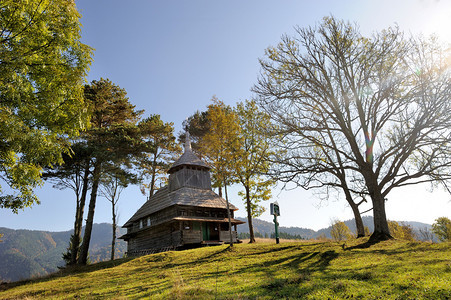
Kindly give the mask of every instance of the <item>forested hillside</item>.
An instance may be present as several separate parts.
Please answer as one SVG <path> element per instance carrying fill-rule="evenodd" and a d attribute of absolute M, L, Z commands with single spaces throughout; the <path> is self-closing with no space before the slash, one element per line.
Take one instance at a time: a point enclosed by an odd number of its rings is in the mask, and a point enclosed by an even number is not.
<path fill-rule="evenodd" d="M 59 266 L 65 266 L 62 257 L 62 253 L 66 251 L 72 231 L 54 232 L 27 230 L 16 230 L 5 228 L 0 228 L 0 232 L 4 235 L 0 244 L 0 281 L 15 281 L 32 277 L 45 275 L 56 271 Z M 112 233 L 111 224 L 103 223 L 94 225 L 90 250 L 90 258 L 93 263 L 110 259 Z M 122 257 L 126 250 L 126 243 L 119 239 L 116 243 L 116 257 Z M 120 234 L 123 234 L 122 228 Z"/>

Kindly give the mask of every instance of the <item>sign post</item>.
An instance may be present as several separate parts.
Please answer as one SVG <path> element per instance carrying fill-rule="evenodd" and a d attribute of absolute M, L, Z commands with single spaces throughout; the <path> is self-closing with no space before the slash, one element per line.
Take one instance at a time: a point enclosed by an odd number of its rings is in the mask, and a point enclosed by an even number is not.
<path fill-rule="evenodd" d="M 279 224 L 277 220 L 277 216 L 280 216 L 280 210 L 278 202 L 277 201 L 275 202 L 270 204 L 270 212 L 273 216 L 274 214 L 274 220 L 273 220 L 275 224 L 275 232 L 276 244 L 279 244 L 279 237 L 278 226 Z"/>

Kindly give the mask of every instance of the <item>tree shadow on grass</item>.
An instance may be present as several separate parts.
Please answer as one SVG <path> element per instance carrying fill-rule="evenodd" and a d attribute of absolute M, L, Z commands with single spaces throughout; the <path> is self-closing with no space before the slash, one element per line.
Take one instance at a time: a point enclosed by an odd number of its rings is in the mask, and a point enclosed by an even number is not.
<path fill-rule="evenodd" d="M 370 247 L 379 243 L 381 241 L 375 240 L 369 240 L 365 242 L 364 243 L 349 247 L 345 247 L 344 245 L 343 249 L 346 250 L 363 249 L 371 248 Z"/>
<path fill-rule="evenodd" d="M 264 292 L 259 296 L 266 296 L 270 295 L 277 298 L 279 297 L 286 298 L 284 297 L 292 298 L 290 297 L 302 298 L 307 295 L 315 289 L 315 285 L 309 286 L 303 286 L 302 283 L 311 280 L 311 274 L 316 271 L 325 272 L 331 261 L 337 258 L 339 254 L 333 250 L 323 252 L 303 253 L 303 255 L 298 255 L 291 257 L 295 259 L 286 258 L 282 260 L 290 262 L 286 264 L 286 266 L 295 270 L 298 275 L 285 278 L 273 278 L 275 277 L 274 274 L 268 274 L 268 277 L 273 279 L 266 283 L 261 285 L 260 287 Z M 299 266 L 307 261 L 311 261 L 308 265 L 304 267 Z"/>

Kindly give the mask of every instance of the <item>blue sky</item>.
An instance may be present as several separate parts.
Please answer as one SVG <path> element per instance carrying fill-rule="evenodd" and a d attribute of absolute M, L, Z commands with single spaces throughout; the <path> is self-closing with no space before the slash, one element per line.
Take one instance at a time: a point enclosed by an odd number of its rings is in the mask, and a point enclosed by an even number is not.
<path fill-rule="evenodd" d="M 245 1 L 162 1 L 74 0 L 82 16 L 82 41 L 96 49 L 88 81 L 106 77 L 126 90 L 131 103 L 144 110 L 146 115 L 159 113 L 164 121 L 173 122 L 178 133 L 183 120 L 198 110 L 205 110 L 213 95 L 231 105 L 252 97 L 251 88 L 256 81 L 260 70 L 258 59 L 262 57 L 267 47 L 278 43 L 283 34 L 292 35 L 294 26 L 313 26 L 325 16 L 333 15 L 338 18 L 358 23 L 364 35 L 396 24 L 407 33 L 428 35 L 435 32 L 444 42 L 451 43 L 451 1 L 428 0 L 364 1 L 263 1 L 259 0 Z M 58 231 L 72 229 L 74 219 L 75 203 L 73 194 L 69 191 L 59 191 L 47 185 L 36 191 L 42 202 L 39 206 L 28 208 L 16 215 L 5 209 L 0 209 L 0 227 Z M 318 229 L 329 226 L 331 218 L 350 219 L 353 215 L 343 200 L 319 201 L 312 193 L 297 189 L 290 192 L 274 190 L 274 200 L 279 202 L 282 214 L 279 221 L 282 226 L 296 226 Z M 431 223 L 439 216 L 451 216 L 451 203 L 447 194 L 440 191 L 428 193 L 428 186 L 419 186 L 392 192 L 388 197 L 387 208 L 388 218 L 395 220 L 410 220 Z M 119 223 L 123 224 L 146 201 L 137 187 L 129 187 L 122 195 L 119 205 Z M 106 200 L 98 197 L 95 222 L 111 222 L 110 209 Z M 236 215 L 245 217 L 244 207 L 237 195 L 239 188 L 234 187 L 231 194 L 231 201 L 240 208 Z M 261 218 L 270 221 L 269 213 L 265 213 Z"/>

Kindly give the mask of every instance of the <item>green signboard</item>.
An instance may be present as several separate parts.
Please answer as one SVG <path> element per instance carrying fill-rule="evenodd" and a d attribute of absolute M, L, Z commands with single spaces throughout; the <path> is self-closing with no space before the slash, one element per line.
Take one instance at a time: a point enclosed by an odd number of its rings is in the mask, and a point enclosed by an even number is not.
<path fill-rule="evenodd" d="M 271 215 L 280 216 L 280 209 L 278 203 L 271 203 L 270 206 L 270 213 Z"/>
<path fill-rule="evenodd" d="M 270 214 L 273 215 L 274 215 L 275 231 L 276 243 L 279 244 L 279 239 L 278 226 L 279 224 L 277 220 L 277 216 L 280 216 L 280 210 L 279 206 L 277 202 L 270 204 Z"/>

